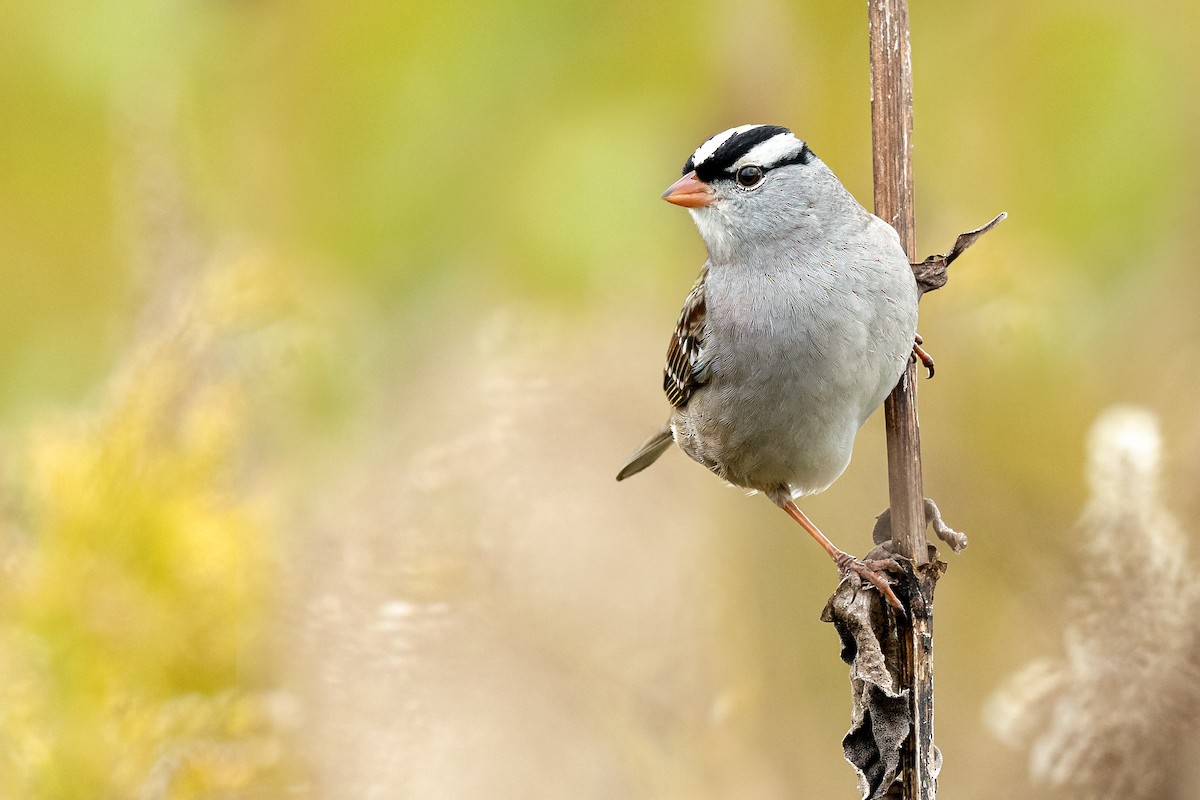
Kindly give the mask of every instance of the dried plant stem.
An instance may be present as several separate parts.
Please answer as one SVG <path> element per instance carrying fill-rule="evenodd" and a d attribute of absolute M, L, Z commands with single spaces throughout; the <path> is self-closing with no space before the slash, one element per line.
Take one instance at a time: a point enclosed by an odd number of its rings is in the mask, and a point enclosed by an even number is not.
<path fill-rule="evenodd" d="M 912 730 L 902 753 L 901 767 L 902 796 L 908 800 L 928 800 L 936 794 L 937 757 L 933 742 L 932 603 L 936 569 L 922 569 L 929 563 L 916 400 L 916 363 L 911 363 L 885 405 L 893 551 L 911 560 L 916 576 L 908 602 L 909 616 L 899 621 L 903 664 L 900 673 L 912 703 Z M 911 61 L 907 0 L 868 0 L 869 21 L 875 213 L 896 228 L 911 262 L 915 251 L 915 233 L 911 160 L 913 119 Z"/>

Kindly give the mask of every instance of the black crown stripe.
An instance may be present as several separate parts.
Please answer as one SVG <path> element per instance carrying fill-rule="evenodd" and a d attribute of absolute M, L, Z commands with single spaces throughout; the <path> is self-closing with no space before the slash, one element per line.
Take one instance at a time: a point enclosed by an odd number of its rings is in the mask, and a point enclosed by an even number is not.
<path fill-rule="evenodd" d="M 694 170 L 701 181 L 710 182 L 727 174 L 734 163 L 760 144 L 778 135 L 791 133 L 788 129 L 781 126 L 761 126 L 735 135 L 723 143 L 706 159 L 698 166 L 694 165 L 693 157 L 689 157 L 684 166 L 682 175 Z M 793 164 L 809 164 L 816 157 L 806 143 L 793 155 L 769 165 L 760 165 L 766 170 Z"/>

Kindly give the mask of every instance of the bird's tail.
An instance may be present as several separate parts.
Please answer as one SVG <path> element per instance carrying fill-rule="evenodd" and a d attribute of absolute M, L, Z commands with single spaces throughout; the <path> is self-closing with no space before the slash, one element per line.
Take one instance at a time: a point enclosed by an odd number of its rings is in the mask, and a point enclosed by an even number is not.
<path fill-rule="evenodd" d="M 641 471 L 656 461 L 672 442 L 673 438 L 669 424 L 665 424 L 662 428 L 643 443 L 628 459 L 616 476 L 618 482 Z"/>

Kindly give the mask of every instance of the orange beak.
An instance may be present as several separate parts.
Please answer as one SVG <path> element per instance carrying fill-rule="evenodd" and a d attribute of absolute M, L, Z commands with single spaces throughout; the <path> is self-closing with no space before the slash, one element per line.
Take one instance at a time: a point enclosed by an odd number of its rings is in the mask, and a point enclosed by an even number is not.
<path fill-rule="evenodd" d="M 710 186 L 697 178 L 694 170 L 685 175 L 669 187 L 662 196 L 667 202 L 684 207 L 693 208 L 707 206 L 715 200 L 715 194 Z"/>

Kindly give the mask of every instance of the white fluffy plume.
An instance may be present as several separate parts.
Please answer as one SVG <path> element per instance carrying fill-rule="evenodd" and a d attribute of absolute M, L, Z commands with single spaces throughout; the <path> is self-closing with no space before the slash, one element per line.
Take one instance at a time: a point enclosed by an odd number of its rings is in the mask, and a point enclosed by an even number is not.
<path fill-rule="evenodd" d="M 1139 408 L 1117 407 L 1106 411 L 1094 425 L 1089 444 L 1090 499 L 1080 521 L 1082 581 L 1064 581 L 1068 614 L 1061 655 L 1027 664 L 990 702 L 986 717 L 999 738 L 1028 750 L 1031 780 L 1059 797 L 1132 800 L 1173 796 L 1172 786 L 1180 771 L 1180 741 L 1194 724 L 1198 697 L 1195 620 L 1197 594 L 1186 542 L 1175 519 L 1163 508 L 1159 495 L 1160 439 L 1156 417 Z"/>

